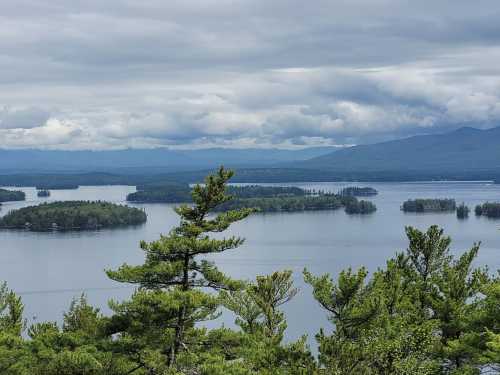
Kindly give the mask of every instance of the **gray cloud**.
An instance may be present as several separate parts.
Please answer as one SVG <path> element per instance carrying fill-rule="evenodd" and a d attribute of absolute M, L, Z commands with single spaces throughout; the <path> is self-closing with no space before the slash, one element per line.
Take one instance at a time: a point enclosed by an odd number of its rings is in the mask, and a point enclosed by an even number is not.
<path fill-rule="evenodd" d="M 317 0 L 314 4 L 301 1 L 228 0 L 140 1 L 117 0 L 68 2 L 64 0 L 38 1 L 19 0 L 11 4 L 3 4 L 0 27 L 0 147 L 29 147 L 73 149 L 171 146 L 180 147 L 234 146 L 289 147 L 312 145 L 364 143 L 416 134 L 439 132 L 465 125 L 487 127 L 498 125 L 500 118 L 500 69 L 496 63 L 500 57 L 500 5 L 497 0 L 462 1 L 356 0 L 348 1 Z"/>

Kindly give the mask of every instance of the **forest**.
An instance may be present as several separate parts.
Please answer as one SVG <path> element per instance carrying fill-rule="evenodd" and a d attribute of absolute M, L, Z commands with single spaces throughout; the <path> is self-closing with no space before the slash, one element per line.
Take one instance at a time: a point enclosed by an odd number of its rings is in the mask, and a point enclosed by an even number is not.
<path fill-rule="evenodd" d="M 24 201 L 26 197 L 25 198 L 25 193 L 21 191 L 9 190 L 0 188 L 0 203 L 2 202 L 15 201 Z"/>
<path fill-rule="evenodd" d="M 404 202 L 401 209 L 405 212 L 437 212 L 456 211 L 456 203 L 454 199 L 411 199 Z"/>
<path fill-rule="evenodd" d="M 310 289 L 300 291 L 294 286 L 292 270 L 279 270 L 251 281 L 233 279 L 224 274 L 213 261 L 206 260 L 204 256 L 236 249 L 244 242 L 244 238 L 215 236 L 252 214 L 253 210 L 245 208 L 214 214 L 213 210 L 231 199 L 226 193 L 226 185 L 233 173 L 221 168 L 217 173 L 208 177 L 205 184 L 193 188 L 193 204 L 176 207 L 180 225 L 152 242 L 140 241 L 140 249 L 145 257 L 143 265 L 125 265 L 106 271 L 108 277 L 118 282 L 138 286 L 130 298 L 120 302 L 110 300 L 111 314 L 105 315 L 88 303 L 84 295 L 70 303 L 61 325 L 51 322 L 38 322 L 28 325 L 24 317 L 22 299 L 4 284 L 0 289 L 0 373 L 7 375 L 126 375 L 223 375 L 286 375 L 349 375 L 356 374 L 379 375 L 424 375 L 493 374 L 500 372 L 500 281 L 498 273 L 474 266 L 480 249 L 478 243 L 459 255 L 451 251 L 451 239 L 436 225 L 423 231 L 410 227 L 406 228 L 407 248 L 387 260 L 386 264 L 370 274 L 366 268 L 346 269 L 338 275 L 314 275 L 305 268 L 302 275 Z M 315 339 L 318 346 L 317 356 L 309 346 L 305 336 L 293 341 L 285 340 L 288 325 L 284 307 L 299 293 L 311 293 L 331 323 L 317 332 Z M 222 307 L 234 315 L 236 329 L 221 326 L 208 329 L 200 323 L 217 318 Z"/>
<path fill-rule="evenodd" d="M 7 229 L 25 229 L 33 231 L 64 230 L 90 230 L 140 224 L 144 223 L 147 218 L 145 212 L 139 209 L 105 202 L 73 201 L 43 203 L 39 205 L 26 207 L 11 211 L 0 219 L 0 228 Z"/>

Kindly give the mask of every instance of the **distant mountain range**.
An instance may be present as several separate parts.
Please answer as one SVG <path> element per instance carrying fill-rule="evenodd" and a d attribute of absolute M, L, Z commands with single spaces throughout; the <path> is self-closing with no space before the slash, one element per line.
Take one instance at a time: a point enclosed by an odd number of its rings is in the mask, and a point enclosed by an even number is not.
<path fill-rule="evenodd" d="M 80 172 L 91 172 L 89 171 L 132 173 L 157 173 L 214 168 L 221 164 L 235 168 L 242 168 L 265 167 L 285 163 L 292 163 L 312 158 L 332 152 L 335 147 L 317 147 L 297 150 L 265 149 L 239 149 L 217 148 L 194 150 L 173 150 L 165 148 L 147 149 L 132 149 L 109 151 L 58 151 L 25 149 L 21 150 L 12 150 L 0 149 L 0 173 Z"/>
<path fill-rule="evenodd" d="M 444 134 L 418 136 L 386 142 L 338 149 L 333 147 L 309 148 L 298 150 L 258 149 L 230 149 L 218 148 L 198 150 L 142 149 L 132 149 L 116 151 L 53 151 L 31 150 L 0 150 L 0 184 L 35 184 L 42 180 L 59 180 L 57 173 L 65 173 L 67 181 L 81 184 L 109 184 L 125 183 L 130 184 L 155 181 L 173 181 L 192 182 L 201 181 L 202 177 L 221 164 L 237 170 L 234 182 L 280 182 L 353 180 L 376 181 L 437 180 L 443 179 L 458 180 L 495 180 L 500 183 L 500 127 L 483 130 L 466 127 Z"/>
<path fill-rule="evenodd" d="M 341 149 L 334 152 L 294 164 L 293 166 L 335 172 L 340 174 L 351 173 L 368 174 L 386 173 L 423 174 L 435 176 L 462 175 L 472 174 L 477 175 L 500 175 L 500 127 L 483 130 L 468 127 L 464 127 L 452 132 L 436 135 L 413 136 L 409 138 L 374 144 L 357 146 Z"/>

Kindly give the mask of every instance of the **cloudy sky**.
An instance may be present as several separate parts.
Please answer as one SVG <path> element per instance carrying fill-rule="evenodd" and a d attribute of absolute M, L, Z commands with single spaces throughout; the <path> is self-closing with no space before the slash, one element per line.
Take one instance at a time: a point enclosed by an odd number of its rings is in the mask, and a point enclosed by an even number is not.
<path fill-rule="evenodd" d="M 111 149 L 130 147 L 277 147 L 286 148 L 322 145 L 345 145 L 366 143 L 418 134 L 441 132 L 467 125 L 486 128 L 500 125 L 500 1 L 440 0 L 347 0 L 343 1 L 221 0 L 46 0 L 0 0 L 0 148 Z"/>

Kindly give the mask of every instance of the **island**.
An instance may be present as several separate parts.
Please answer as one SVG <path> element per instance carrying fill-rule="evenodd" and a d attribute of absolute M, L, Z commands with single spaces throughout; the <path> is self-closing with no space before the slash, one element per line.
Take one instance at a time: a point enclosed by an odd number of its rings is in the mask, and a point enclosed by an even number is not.
<path fill-rule="evenodd" d="M 301 211 L 324 210 L 332 210 L 340 208 L 343 206 L 341 199 L 337 195 L 329 194 L 331 195 L 308 196 L 296 197 L 298 196 L 286 197 L 274 197 L 252 198 L 235 198 L 215 208 L 216 211 L 225 211 L 246 208 L 254 208 L 261 212 L 292 212 Z"/>
<path fill-rule="evenodd" d="M 411 200 L 411 199 L 404 202 L 401 208 L 404 212 L 415 212 L 419 213 L 430 212 L 451 212 L 456 210 L 456 203 L 454 199 L 417 199 Z"/>
<path fill-rule="evenodd" d="M 0 219 L 0 228 L 7 229 L 25 229 L 33 231 L 40 231 L 59 230 L 63 231 L 72 230 L 91 230 L 136 225 L 146 222 L 147 216 L 143 210 L 136 208 L 99 201 L 66 201 L 62 202 L 45 203 L 35 206 L 24 207 L 10 212 Z"/>
<path fill-rule="evenodd" d="M 14 190 L 1 189 L 0 187 L 0 202 L 19 201 L 24 201 L 26 198 L 25 192 Z"/>
<path fill-rule="evenodd" d="M 476 216 L 484 216 L 490 218 L 500 218 L 500 202 L 487 202 L 481 205 L 477 205 L 475 208 L 475 212 Z"/>
<path fill-rule="evenodd" d="M 350 215 L 355 214 L 369 214 L 373 213 L 377 210 L 376 205 L 369 201 L 363 200 L 359 200 L 351 196 L 348 197 L 351 199 L 345 199 L 345 195 L 342 199 L 342 202 L 344 206 L 346 213 Z"/>
<path fill-rule="evenodd" d="M 361 187 L 353 186 L 351 187 L 347 187 L 340 190 L 339 195 L 344 196 L 363 197 L 374 196 L 378 194 L 377 190 L 371 187 Z"/>
<path fill-rule="evenodd" d="M 130 202 L 147 203 L 188 203 L 192 202 L 191 193 L 191 187 L 187 184 L 168 184 L 154 185 L 145 185 L 136 187 L 138 191 L 127 195 L 126 200 Z M 276 186 L 248 185 L 243 186 L 227 186 L 227 194 L 237 198 L 265 198 L 306 196 L 313 194 L 310 191 L 296 187 Z"/>
<path fill-rule="evenodd" d="M 51 195 L 49 190 L 40 190 L 37 192 L 37 196 L 40 197 L 44 198 L 46 197 L 50 197 L 50 195 Z"/>
<path fill-rule="evenodd" d="M 149 185 L 138 186 L 136 192 L 127 195 L 126 200 L 130 202 L 145 203 L 186 203 L 192 201 L 191 194 L 191 187 L 187 184 L 173 184 Z"/>
<path fill-rule="evenodd" d="M 457 208 L 457 218 L 460 219 L 464 219 L 468 218 L 470 210 L 469 207 L 462 203 Z"/>

